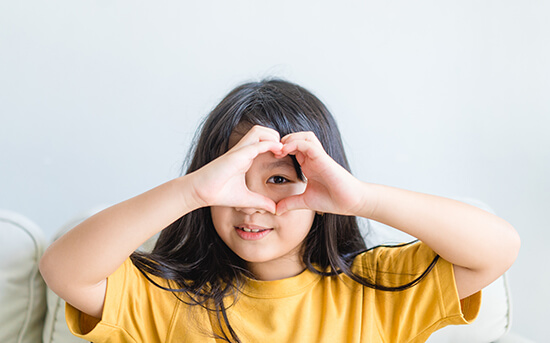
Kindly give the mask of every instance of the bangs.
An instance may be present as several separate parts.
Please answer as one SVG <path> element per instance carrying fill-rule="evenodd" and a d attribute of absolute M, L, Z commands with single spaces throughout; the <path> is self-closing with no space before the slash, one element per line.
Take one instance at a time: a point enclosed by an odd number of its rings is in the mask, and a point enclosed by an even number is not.
<path fill-rule="evenodd" d="M 303 131 L 318 131 L 317 126 L 306 114 L 304 110 L 292 104 L 291 99 L 282 97 L 271 99 L 262 99 L 262 102 L 254 104 L 242 114 L 239 124 L 248 124 L 250 128 L 255 125 L 259 125 L 273 129 L 279 133 L 281 137 L 291 133 Z"/>

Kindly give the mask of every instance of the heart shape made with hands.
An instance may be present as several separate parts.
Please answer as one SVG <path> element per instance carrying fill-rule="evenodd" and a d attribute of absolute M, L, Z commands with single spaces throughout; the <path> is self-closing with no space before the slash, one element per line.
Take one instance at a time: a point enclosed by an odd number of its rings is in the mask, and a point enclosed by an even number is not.
<path fill-rule="evenodd" d="M 325 151 L 321 143 L 312 132 L 297 132 L 279 138 L 277 133 L 269 129 L 258 127 L 254 127 L 242 137 L 235 137 L 236 143 L 223 157 L 216 167 L 209 169 L 223 178 L 214 177 L 212 192 L 222 195 L 228 201 L 223 201 L 217 206 L 228 206 L 240 208 L 259 208 L 278 215 L 290 210 L 301 209 L 309 209 L 317 212 L 346 214 L 350 202 L 349 198 L 357 184 L 351 174 L 331 158 Z M 299 191 L 290 191 L 286 195 L 284 188 L 272 193 L 276 196 L 270 198 L 248 188 L 247 181 L 250 177 L 249 172 L 260 173 L 268 169 L 273 169 L 273 174 L 268 177 L 278 176 L 278 167 L 282 167 L 281 176 L 285 177 L 284 165 L 296 168 L 296 162 L 300 166 L 302 173 L 306 178 L 307 182 L 301 184 Z M 295 162 L 288 160 L 284 163 L 279 163 L 281 159 L 289 158 L 288 155 L 294 156 Z M 293 182 L 286 186 L 292 189 L 292 185 L 299 182 Z M 258 159 L 263 160 L 256 164 Z M 228 181 L 230 186 L 225 187 Z"/>
<path fill-rule="evenodd" d="M 276 214 L 282 214 L 287 211 L 297 209 L 308 209 L 316 211 L 317 209 L 308 206 L 313 203 L 311 200 L 316 197 L 322 197 L 324 192 L 320 192 L 320 183 L 314 181 L 309 183 L 311 174 L 315 175 L 320 173 L 315 170 L 320 167 L 327 167 L 326 164 L 330 158 L 326 159 L 321 158 L 321 163 L 315 159 L 324 155 L 328 157 L 324 151 L 320 143 L 308 142 L 302 141 L 294 141 L 288 144 L 283 143 L 280 149 L 272 149 L 255 157 L 253 161 L 260 159 L 263 163 L 265 159 L 272 160 L 267 165 L 271 164 L 277 167 L 281 165 L 278 161 L 287 158 L 289 159 L 284 165 L 291 165 L 293 169 L 299 167 L 304 179 L 302 188 L 300 189 L 301 184 L 296 183 L 294 187 L 291 187 L 288 195 L 279 199 L 271 199 L 276 209 Z M 278 172 L 274 170 L 274 177 Z M 247 171 L 252 167 L 252 163 Z M 301 181 L 299 176 L 297 180 Z M 299 170 L 296 170 L 297 175 Z"/>
<path fill-rule="evenodd" d="M 255 157 L 253 161 L 259 160 L 265 168 L 271 168 L 273 165 L 273 174 L 269 177 L 276 177 L 278 176 L 282 178 L 289 174 L 289 171 L 284 172 L 280 171 L 289 168 L 295 169 L 291 172 L 296 174 L 295 183 L 289 186 L 286 186 L 286 189 L 282 191 L 285 197 L 277 199 L 272 199 L 276 209 L 276 214 L 281 214 L 283 204 L 286 211 L 292 209 L 287 206 L 289 201 L 298 196 L 302 195 L 306 192 L 308 187 L 307 178 L 304 173 L 302 168 L 295 155 L 284 151 L 284 144 L 279 151 L 280 153 L 276 151 L 269 151 Z M 280 163 L 279 161 L 287 159 L 284 163 Z M 249 192 L 256 193 L 251 190 L 249 189 Z M 281 181 L 285 182 L 283 178 Z"/>

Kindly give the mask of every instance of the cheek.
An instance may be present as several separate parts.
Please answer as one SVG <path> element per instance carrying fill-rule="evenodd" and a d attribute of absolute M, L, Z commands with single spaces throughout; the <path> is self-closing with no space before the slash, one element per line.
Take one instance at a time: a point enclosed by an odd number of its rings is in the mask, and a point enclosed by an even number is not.
<path fill-rule="evenodd" d="M 286 235 L 287 234 L 295 239 L 299 238 L 303 239 L 309 232 L 312 226 L 315 216 L 315 212 L 310 210 L 302 209 L 304 210 L 295 210 L 287 212 L 281 216 L 284 223 L 284 227 L 288 229 L 284 231 Z"/>
<path fill-rule="evenodd" d="M 293 191 L 294 195 L 297 195 L 302 194 L 305 192 L 307 185 L 305 182 L 298 182 L 293 185 Z"/>
<path fill-rule="evenodd" d="M 270 197 L 273 201 L 277 203 L 278 202 L 285 198 L 295 195 L 299 195 L 304 193 L 306 188 L 307 184 L 300 182 L 296 182 L 298 183 L 293 183 L 286 186 L 275 189 Z"/>
<path fill-rule="evenodd" d="M 224 231 L 224 223 L 227 223 L 230 213 L 231 209 L 227 207 L 220 207 L 214 206 L 210 208 L 211 214 L 211 216 L 213 224 L 216 230 L 220 236 L 222 236 Z"/>

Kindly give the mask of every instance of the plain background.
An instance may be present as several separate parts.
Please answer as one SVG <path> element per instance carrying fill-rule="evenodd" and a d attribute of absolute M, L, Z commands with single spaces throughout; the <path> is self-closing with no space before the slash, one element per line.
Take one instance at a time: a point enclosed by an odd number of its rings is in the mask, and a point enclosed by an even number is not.
<path fill-rule="evenodd" d="M 337 118 L 355 174 L 362 180 L 447 196 L 473 197 L 489 203 L 498 214 L 513 224 L 523 239 L 519 258 L 510 271 L 514 302 L 514 331 L 539 342 L 549 341 L 550 296 L 547 246 L 550 236 L 546 218 L 550 209 L 550 19 L 550 4 L 542 1 L 402 1 L 366 1 L 195 1 L 116 2 L 106 1 L 2 1 L 0 5 L 0 207 L 17 211 L 37 222 L 50 237 L 56 229 L 72 217 L 99 204 L 114 204 L 179 175 L 181 165 L 198 123 L 230 89 L 242 82 L 275 75 L 301 84 L 319 96 Z"/>

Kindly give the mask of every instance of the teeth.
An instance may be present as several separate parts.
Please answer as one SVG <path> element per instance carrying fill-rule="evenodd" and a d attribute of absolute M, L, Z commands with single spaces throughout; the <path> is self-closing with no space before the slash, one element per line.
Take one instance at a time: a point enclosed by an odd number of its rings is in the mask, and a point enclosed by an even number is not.
<path fill-rule="evenodd" d="M 243 228 L 239 228 L 242 230 L 246 232 L 254 232 L 256 233 L 260 231 L 259 229 L 253 229 Z"/>

